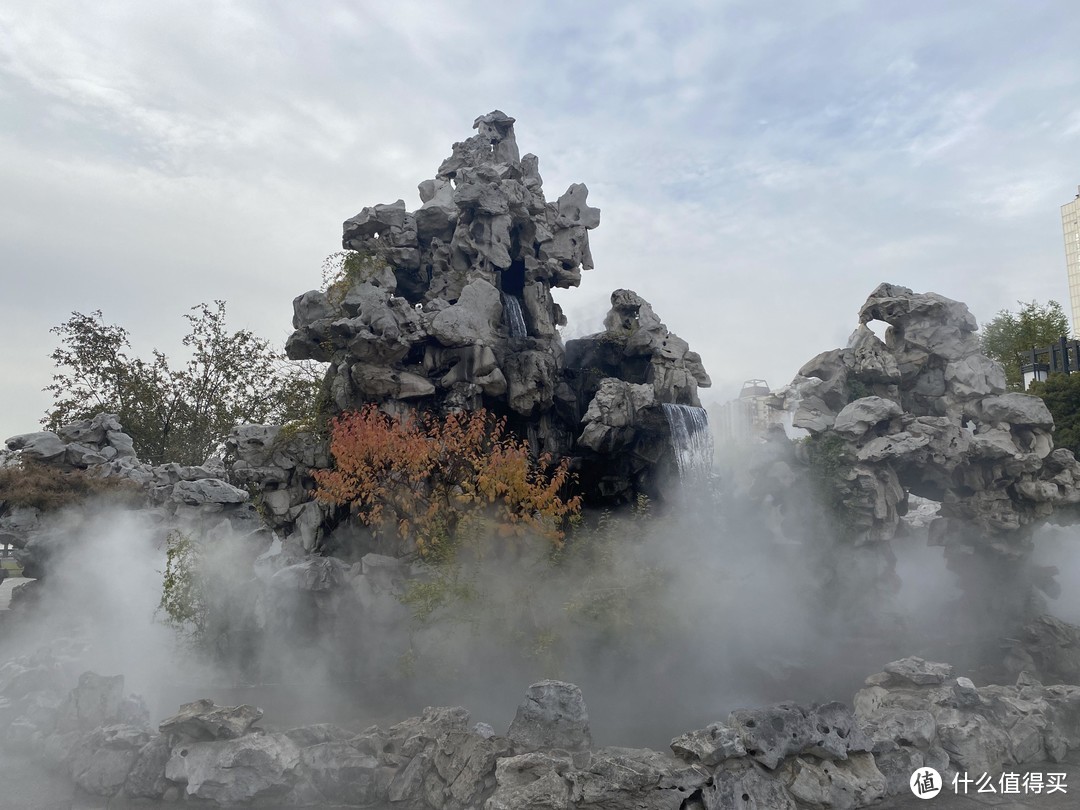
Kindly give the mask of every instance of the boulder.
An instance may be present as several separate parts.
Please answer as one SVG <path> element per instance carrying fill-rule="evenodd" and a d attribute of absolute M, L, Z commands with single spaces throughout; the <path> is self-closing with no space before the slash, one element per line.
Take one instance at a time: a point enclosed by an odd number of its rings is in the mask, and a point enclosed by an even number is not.
<path fill-rule="evenodd" d="M 177 739 L 182 739 L 191 741 L 236 739 L 247 733 L 263 714 L 261 709 L 248 705 L 229 707 L 218 706 L 208 699 L 202 699 L 181 706 L 176 714 L 162 721 L 158 728 L 161 733 L 170 735 Z"/>
<path fill-rule="evenodd" d="M 184 793 L 188 798 L 213 801 L 219 804 L 246 802 L 284 796 L 291 790 L 295 773 L 301 762 L 300 749 L 284 734 L 248 734 L 236 739 L 219 739 L 201 742 L 183 742 L 174 746 L 164 774 L 169 781 L 184 785 Z"/>
<path fill-rule="evenodd" d="M 944 683 L 952 674 L 952 666 L 944 663 L 930 662 L 916 656 L 911 656 L 885 664 L 884 673 L 894 676 L 894 680 L 911 683 L 917 686 L 935 685 Z"/>
<path fill-rule="evenodd" d="M 745 756 L 747 752 L 740 736 L 734 729 L 722 723 L 712 723 L 704 729 L 688 732 L 673 739 L 670 746 L 675 755 L 689 762 L 698 762 L 707 767 L 715 766 L 728 759 Z"/>
<path fill-rule="evenodd" d="M 118 721 L 123 699 L 124 679 L 123 675 L 109 676 L 102 676 L 89 670 L 80 675 L 78 685 L 70 691 L 59 711 L 57 723 L 58 729 L 62 731 L 90 731 L 98 727 Z"/>
<path fill-rule="evenodd" d="M 589 750 L 592 742 L 588 714 L 580 688 L 573 684 L 554 680 L 544 680 L 529 686 L 525 700 L 519 706 L 507 735 L 517 750 L 528 751 L 544 748 L 557 748 L 572 752 Z"/>
<path fill-rule="evenodd" d="M 570 756 L 536 752 L 501 758 L 497 761 L 495 773 L 496 790 L 484 805 L 484 810 L 568 810 L 570 797 L 570 784 L 565 775 L 573 765 Z"/>

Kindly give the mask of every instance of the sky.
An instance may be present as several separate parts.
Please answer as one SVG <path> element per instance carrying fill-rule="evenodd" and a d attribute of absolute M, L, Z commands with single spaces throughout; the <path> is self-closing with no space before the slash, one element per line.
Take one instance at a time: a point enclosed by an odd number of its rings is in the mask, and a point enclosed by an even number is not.
<path fill-rule="evenodd" d="M 95 312 L 129 330 L 136 355 L 156 349 L 180 359 L 188 308 L 217 299 L 227 301 L 229 327 L 250 329 L 280 346 L 291 330 L 292 298 L 320 285 L 322 260 L 340 247 L 341 223 L 369 205 L 404 199 L 411 211 L 420 205 L 417 190 L 482 114 L 497 108 L 515 117 L 520 152 L 537 154 L 548 200 L 583 181 L 603 215 L 591 237 L 596 268 L 584 274 L 581 288 L 556 294 L 570 320 L 565 337 L 597 331 L 615 288 L 631 288 L 650 301 L 661 319 L 700 353 L 715 385 L 701 395 L 706 404 L 734 398 L 745 379 L 762 378 L 779 388 L 818 352 L 845 345 L 863 300 L 883 280 L 965 301 L 981 323 L 1025 300 L 1068 302 L 1060 206 L 1076 197 L 1080 176 L 1080 19 L 1075 0 L 915 0 L 588 2 L 230 2 L 5 0 L 0 11 L 0 438 L 33 430 L 48 407 L 55 328 L 75 312 Z"/>

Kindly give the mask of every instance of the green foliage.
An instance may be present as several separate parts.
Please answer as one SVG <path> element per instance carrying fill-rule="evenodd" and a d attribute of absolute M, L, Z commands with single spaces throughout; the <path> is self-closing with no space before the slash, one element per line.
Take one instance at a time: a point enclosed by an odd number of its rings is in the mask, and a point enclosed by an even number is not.
<path fill-rule="evenodd" d="M 1042 398 L 1053 416 L 1055 425 L 1054 436 L 1054 443 L 1056 447 L 1069 449 L 1076 455 L 1080 456 L 1080 373 L 1066 374 L 1050 374 L 1046 381 L 1033 383 L 1027 392 Z"/>
<path fill-rule="evenodd" d="M 193 640 L 200 640 L 206 629 L 208 609 L 205 578 L 201 574 L 202 550 L 191 535 L 175 530 L 168 535 L 166 542 L 166 562 L 163 578 L 162 596 L 159 605 L 167 623 L 179 632 Z"/>
<path fill-rule="evenodd" d="M 854 513 L 845 503 L 847 493 L 845 476 L 854 461 L 847 453 L 845 440 L 831 431 L 810 436 L 802 440 L 809 467 L 811 485 L 820 503 L 824 505 L 829 523 L 838 531 L 842 539 L 848 539 L 856 527 L 852 522 Z"/>
<path fill-rule="evenodd" d="M 16 463 L 0 468 L 0 512 L 18 507 L 33 507 L 45 512 L 57 510 L 67 506 L 80 504 L 91 498 L 107 498 L 123 504 L 133 504 L 141 502 L 143 495 L 139 487 L 127 479 L 95 477 L 80 470 L 64 470 L 27 459 L 19 459 Z"/>
<path fill-rule="evenodd" d="M 392 274 L 391 266 L 379 248 L 372 248 L 365 251 L 348 250 L 332 253 L 323 261 L 322 272 L 322 288 L 330 301 L 336 305 L 340 305 L 349 289 L 357 284 L 378 279 L 388 273 Z"/>
<path fill-rule="evenodd" d="M 105 323 L 100 309 L 88 315 L 75 312 L 68 321 L 50 331 L 59 336 L 60 345 L 51 356 L 58 370 L 46 390 L 53 395 L 53 407 L 42 421 L 49 430 L 103 412 L 115 413 L 133 440 L 138 457 L 155 464 L 171 460 L 183 464 L 201 464 L 234 425 L 253 422 L 283 422 L 308 414 L 320 383 L 317 372 L 310 366 L 288 363 L 263 340 L 247 330 L 229 331 L 225 324 L 225 302 L 216 300 L 214 306 L 199 304 L 186 316 L 190 330 L 182 342 L 192 356 L 182 368 L 173 368 L 164 354 L 154 349 L 150 361 L 132 356 L 128 332 L 122 327 Z"/>
<path fill-rule="evenodd" d="M 1021 370 L 1026 352 L 1033 348 L 1046 347 L 1069 333 L 1068 319 L 1060 303 L 1052 300 L 1043 305 L 1035 301 L 1018 303 L 1020 308 L 1019 312 L 1001 311 L 983 327 L 979 335 L 982 352 L 1004 366 L 1008 388 L 1014 390 L 1022 390 L 1022 377 Z"/>
<path fill-rule="evenodd" d="M 871 395 L 871 391 L 862 381 L 852 378 L 848 378 L 847 383 L 846 382 L 849 401 L 860 399 Z"/>

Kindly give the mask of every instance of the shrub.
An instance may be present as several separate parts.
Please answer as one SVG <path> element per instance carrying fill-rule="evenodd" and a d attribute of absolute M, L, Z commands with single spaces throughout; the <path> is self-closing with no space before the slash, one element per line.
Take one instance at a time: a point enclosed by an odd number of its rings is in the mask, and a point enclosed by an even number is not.
<path fill-rule="evenodd" d="M 170 532 L 166 540 L 166 563 L 162 581 L 163 587 L 159 608 L 163 611 L 166 623 L 181 633 L 199 641 L 205 630 L 208 609 L 206 595 L 206 579 L 201 574 L 201 548 L 189 534 L 175 530 Z"/>
<path fill-rule="evenodd" d="M 377 279 L 392 271 L 391 266 L 377 247 L 364 251 L 349 250 L 332 253 L 324 260 L 322 268 L 322 288 L 331 303 L 340 306 L 350 288 L 356 284 Z"/>
<path fill-rule="evenodd" d="M 330 450 L 335 466 L 332 470 L 314 471 L 317 499 L 346 507 L 379 537 L 395 537 L 422 558 L 452 558 L 463 541 L 487 538 L 542 538 L 558 548 L 564 538 L 566 522 L 580 509 L 580 498 L 561 496 L 571 479 L 566 460 L 554 465 L 547 455 L 532 461 L 527 443 L 507 434 L 505 422 L 483 410 L 451 414 L 442 419 L 431 415 L 403 420 L 389 417 L 370 404 L 359 411 L 344 414 L 331 421 Z"/>
<path fill-rule="evenodd" d="M 0 508 L 33 507 L 44 512 L 52 511 L 82 503 L 91 498 L 107 498 L 121 503 L 135 505 L 144 499 L 143 491 L 133 482 L 126 479 L 97 477 L 80 470 L 66 470 L 25 459 L 21 459 L 12 465 L 0 467 Z"/>

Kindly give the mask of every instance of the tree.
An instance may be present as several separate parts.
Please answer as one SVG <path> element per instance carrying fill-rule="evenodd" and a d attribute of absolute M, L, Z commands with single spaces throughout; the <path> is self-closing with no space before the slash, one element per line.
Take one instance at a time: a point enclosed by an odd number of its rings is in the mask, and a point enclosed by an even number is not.
<path fill-rule="evenodd" d="M 1028 392 L 1043 398 L 1055 422 L 1054 435 L 1055 447 L 1068 449 L 1080 457 L 1080 373 L 1066 374 L 1055 373 L 1050 375 L 1044 382 L 1033 382 Z"/>
<path fill-rule="evenodd" d="M 1060 303 L 1052 300 L 1043 305 L 1035 301 L 1018 303 L 1021 307 L 1018 313 L 1002 310 L 984 326 L 980 334 L 980 341 L 983 353 L 1001 363 L 1005 369 L 1007 384 L 1010 390 L 1021 390 L 1023 385 L 1021 370 L 1025 355 L 1030 349 L 1048 346 L 1069 332 L 1069 321 Z"/>
<path fill-rule="evenodd" d="M 481 409 L 468 413 L 453 413 L 442 419 L 429 415 L 406 419 L 391 418 L 370 404 L 359 411 L 342 414 L 330 424 L 330 449 L 335 468 L 314 472 L 317 499 L 348 508 L 380 538 L 397 539 L 426 559 L 451 559 L 465 538 L 477 539 L 492 535 L 504 538 L 530 536 L 545 539 L 557 548 L 563 540 L 565 523 L 580 510 L 580 497 L 563 498 L 561 493 L 571 480 L 567 460 L 554 465 L 546 455 L 533 462 L 526 442 L 506 434 L 505 422 Z"/>
<path fill-rule="evenodd" d="M 182 342 L 192 355 L 183 368 L 173 369 L 164 353 L 154 350 L 151 361 L 132 356 L 129 335 L 125 328 L 105 323 L 100 309 L 88 315 L 74 311 L 67 322 L 50 330 L 59 336 L 61 345 L 50 355 L 58 370 L 46 390 L 53 395 L 53 406 L 41 422 L 50 429 L 104 412 L 115 413 L 133 440 L 138 457 L 155 464 L 171 460 L 183 464 L 201 464 L 234 425 L 250 422 L 284 422 L 310 413 L 318 385 L 310 370 L 288 363 L 263 340 L 247 330 L 227 331 L 225 302 L 218 300 L 213 305 L 198 304 L 185 316 L 191 329 Z"/>

